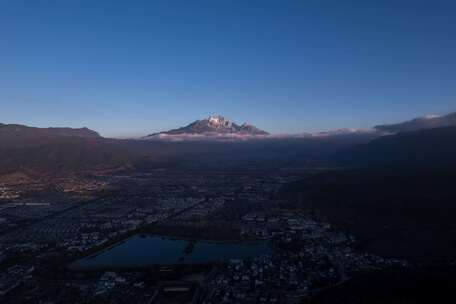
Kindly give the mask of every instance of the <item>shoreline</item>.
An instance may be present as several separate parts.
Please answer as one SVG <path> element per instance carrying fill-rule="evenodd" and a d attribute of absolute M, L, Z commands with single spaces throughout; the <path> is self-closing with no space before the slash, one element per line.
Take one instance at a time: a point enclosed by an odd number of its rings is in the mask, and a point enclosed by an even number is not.
<path fill-rule="evenodd" d="M 181 237 L 173 235 L 156 234 L 140 232 L 129 236 L 128 237 L 111 244 L 97 251 L 68 264 L 67 268 L 72 271 L 99 271 L 105 269 L 137 269 L 155 267 L 165 267 L 194 266 L 198 267 L 198 265 L 203 266 L 208 266 L 223 263 L 220 261 L 203 262 L 201 263 L 197 262 L 193 263 L 189 262 L 186 263 L 177 261 L 174 263 L 154 263 L 135 266 L 134 265 L 126 266 L 116 266 L 112 265 L 97 267 L 80 267 L 79 262 L 88 259 L 93 259 L 114 248 L 125 243 L 131 239 L 136 237 L 141 238 L 152 238 L 157 237 L 164 240 L 193 242 L 196 243 L 203 243 L 216 245 L 218 244 L 223 245 L 227 245 L 231 244 L 236 245 L 255 245 L 263 243 L 268 243 L 268 240 L 213 240 L 201 238 L 202 239 L 186 237 Z"/>

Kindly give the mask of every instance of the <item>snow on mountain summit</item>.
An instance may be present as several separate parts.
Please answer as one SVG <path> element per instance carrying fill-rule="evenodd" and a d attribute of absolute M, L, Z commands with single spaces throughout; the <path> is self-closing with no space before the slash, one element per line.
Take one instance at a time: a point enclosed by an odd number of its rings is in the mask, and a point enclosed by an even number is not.
<path fill-rule="evenodd" d="M 220 115 L 214 115 L 207 118 L 195 121 L 184 127 L 179 128 L 146 136 L 145 138 L 151 138 L 167 136 L 183 135 L 204 136 L 224 136 L 228 135 L 232 137 L 235 136 L 264 136 L 269 135 L 269 133 L 246 123 L 239 125 L 231 121 Z"/>

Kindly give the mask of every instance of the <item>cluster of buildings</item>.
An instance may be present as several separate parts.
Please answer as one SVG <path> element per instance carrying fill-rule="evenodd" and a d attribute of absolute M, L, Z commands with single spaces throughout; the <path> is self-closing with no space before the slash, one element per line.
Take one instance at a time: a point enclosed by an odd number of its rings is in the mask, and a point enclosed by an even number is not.
<path fill-rule="evenodd" d="M 355 252 L 351 247 L 354 238 L 333 229 L 328 223 L 321 222 L 312 216 L 301 212 L 285 212 L 276 211 L 265 214 L 253 213 L 243 217 L 242 233 L 244 237 L 251 239 L 268 239 L 273 249 L 272 253 L 249 260 L 233 260 L 226 266 L 219 268 L 218 272 L 212 277 L 206 287 L 206 295 L 203 303 L 207 304 L 218 303 L 288 303 L 298 302 L 318 291 L 343 283 L 355 273 L 361 271 L 380 269 L 394 265 L 406 265 L 404 261 L 393 259 L 387 259 L 369 254 Z"/>
<path fill-rule="evenodd" d="M 308 213 L 276 209 L 273 196 L 282 185 L 299 177 L 300 172 L 246 172 L 234 171 L 228 172 L 159 171 L 143 175 L 110 177 L 99 181 L 67 179 L 48 196 L 30 198 L 10 197 L 0 203 L 0 302 L 17 303 L 24 299 L 54 302 L 58 298 L 61 302 L 108 303 L 113 299 L 143 303 L 169 303 L 170 299 L 177 303 L 297 303 L 314 292 L 343 282 L 359 271 L 377 269 L 404 262 L 356 252 L 351 247 L 353 238 Z M 197 281 L 183 279 L 181 266 L 173 268 L 160 267 L 131 270 L 105 269 L 88 273 L 78 273 L 65 267 L 69 262 L 97 251 L 138 232 L 146 233 L 153 228 L 161 228 L 172 236 L 178 226 L 197 239 L 196 230 L 217 240 L 217 233 L 221 239 L 267 242 L 271 252 L 252 258 L 240 259 L 198 267 L 193 265 L 183 272 L 200 273 L 202 277 Z M 103 196 L 88 201 L 86 194 L 104 190 Z M 0 195 L 6 191 L 4 187 L 0 189 Z"/>
<path fill-rule="evenodd" d="M 0 203 L 11 200 L 32 198 L 36 196 L 40 196 L 47 192 L 50 192 L 74 194 L 80 196 L 89 196 L 100 192 L 109 188 L 109 183 L 99 178 L 68 177 L 38 178 L 33 178 L 19 174 L 8 176 L 2 176 L 0 183 Z"/>
<path fill-rule="evenodd" d="M 22 283 L 25 282 L 31 278 L 31 274 L 34 270 L 34 266 L 28 266 L 20 265 L 14 264 L 16 265 L 9 266 L 4 272 L 0 273 L 0 297 L 6 295 L 10 291 L 17 287 Z"/>
<path fill-rule="evenodd" d="M 175 217 L 176 220 L 189 221 L 196 221 L 204 219 L 210 215 L 224 206 L 226 201 L 225 197 L 221 197 L 217 198 L 202 199 L 200 204 L 195 204 L 194 208 L 192 208 L 186 212 L 179 215 Z"/>
<path fill-rule="evenodd" d="M 16 190 L 6 186 L 0 184 L 0 200 L 4 200 L 15 199 L 20 197 L 20 193 Z"/>

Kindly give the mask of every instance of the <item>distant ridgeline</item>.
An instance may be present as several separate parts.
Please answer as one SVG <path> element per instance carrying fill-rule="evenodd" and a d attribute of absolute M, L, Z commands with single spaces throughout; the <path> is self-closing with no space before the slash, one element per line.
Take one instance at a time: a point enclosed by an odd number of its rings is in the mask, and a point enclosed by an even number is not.
<path fill-rule="evenodd" d="M 184 127 L 143 137 L 142 140 L 133 139 L 125 140 L 103 138 L 95 131 L 85 128 L 76 129 L 68 128 L 37 128 L 14 124 L 0 124 L 0 175 L 15 173 L 38 175 L 84 173 L 108 174 L 115 171 L 132 170 L 147 170 L 165 166 L 188 168 L 217 167 L 238 167 L 255 165 L 263 168 L 287 166 L 345 166 L 349 167 L 382 166 L 390 166 L 413 167 L 417 166 L 438 167 L 451 166 L 455 164 L 456 146 L 454 139 L 456 135 L 455 126 L 432 128 L 454 123 L 455 113 L 439 117 L 428 117 L 404 123 L 407 127 L 397 127 L 402 124 L 387 126 L 379 126 L 374 130 L 361 131 L 346 129 L 293 136 L 275 136 L 248 124 L 237 125 L 221 116 L 212 116 L 192 123 Z M 148 140 L 162 137 L 169 138 L 177 137 L 176 141 Z M 209 139 L 220 137 L 227 139 L 230 143 Z M 194 138 L 204 139 L 194 142 Z"/>

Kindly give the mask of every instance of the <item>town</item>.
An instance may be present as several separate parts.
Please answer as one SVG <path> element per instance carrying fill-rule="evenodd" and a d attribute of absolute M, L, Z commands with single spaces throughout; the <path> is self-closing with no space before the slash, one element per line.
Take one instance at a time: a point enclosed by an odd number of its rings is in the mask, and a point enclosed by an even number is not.
<path fill-rule="evenodd" d="M 90 180 L 61 180 L 59 186 L 40 185 L 36 182 L 32 196 L 24 184 L 4 184 L 0 210 L 1 231 L 0 240 L 0 294 L 3 303 L 20 303 L 44 298 L 54 303 L 119 303 L 132 299 L 139 303 L 298 303 L 317 292 L 343 283 L 357 272 L 372 271 L 396 265 L 407 268 L 407 261 L 385 258 L 356 251 L 351 247 L 355 241 L 352 236 L 333 227 L 318 215 L 308 211 L 287 209 L 276 194 L 283 185 L 312 172 L 295 169 L 264 172 L 260 170 L 190 172 L 159 170 L 153 173 L 97 178 Z M 112 266 L 89 269 L 74 266 L 77 261 L 109 250 L 137 235 L 155 235 L 168 239 L 189 240 L 182 254 L 191 256 L 201 242 L 210 242 L 215 246 L 222 244 L 263 244 L 257 255 L 245 257 L 233 256 L 224 260 L 216 258 L 187 264 L 180 259 L 174 263 L 153 263 L 131 267 Z"/>

